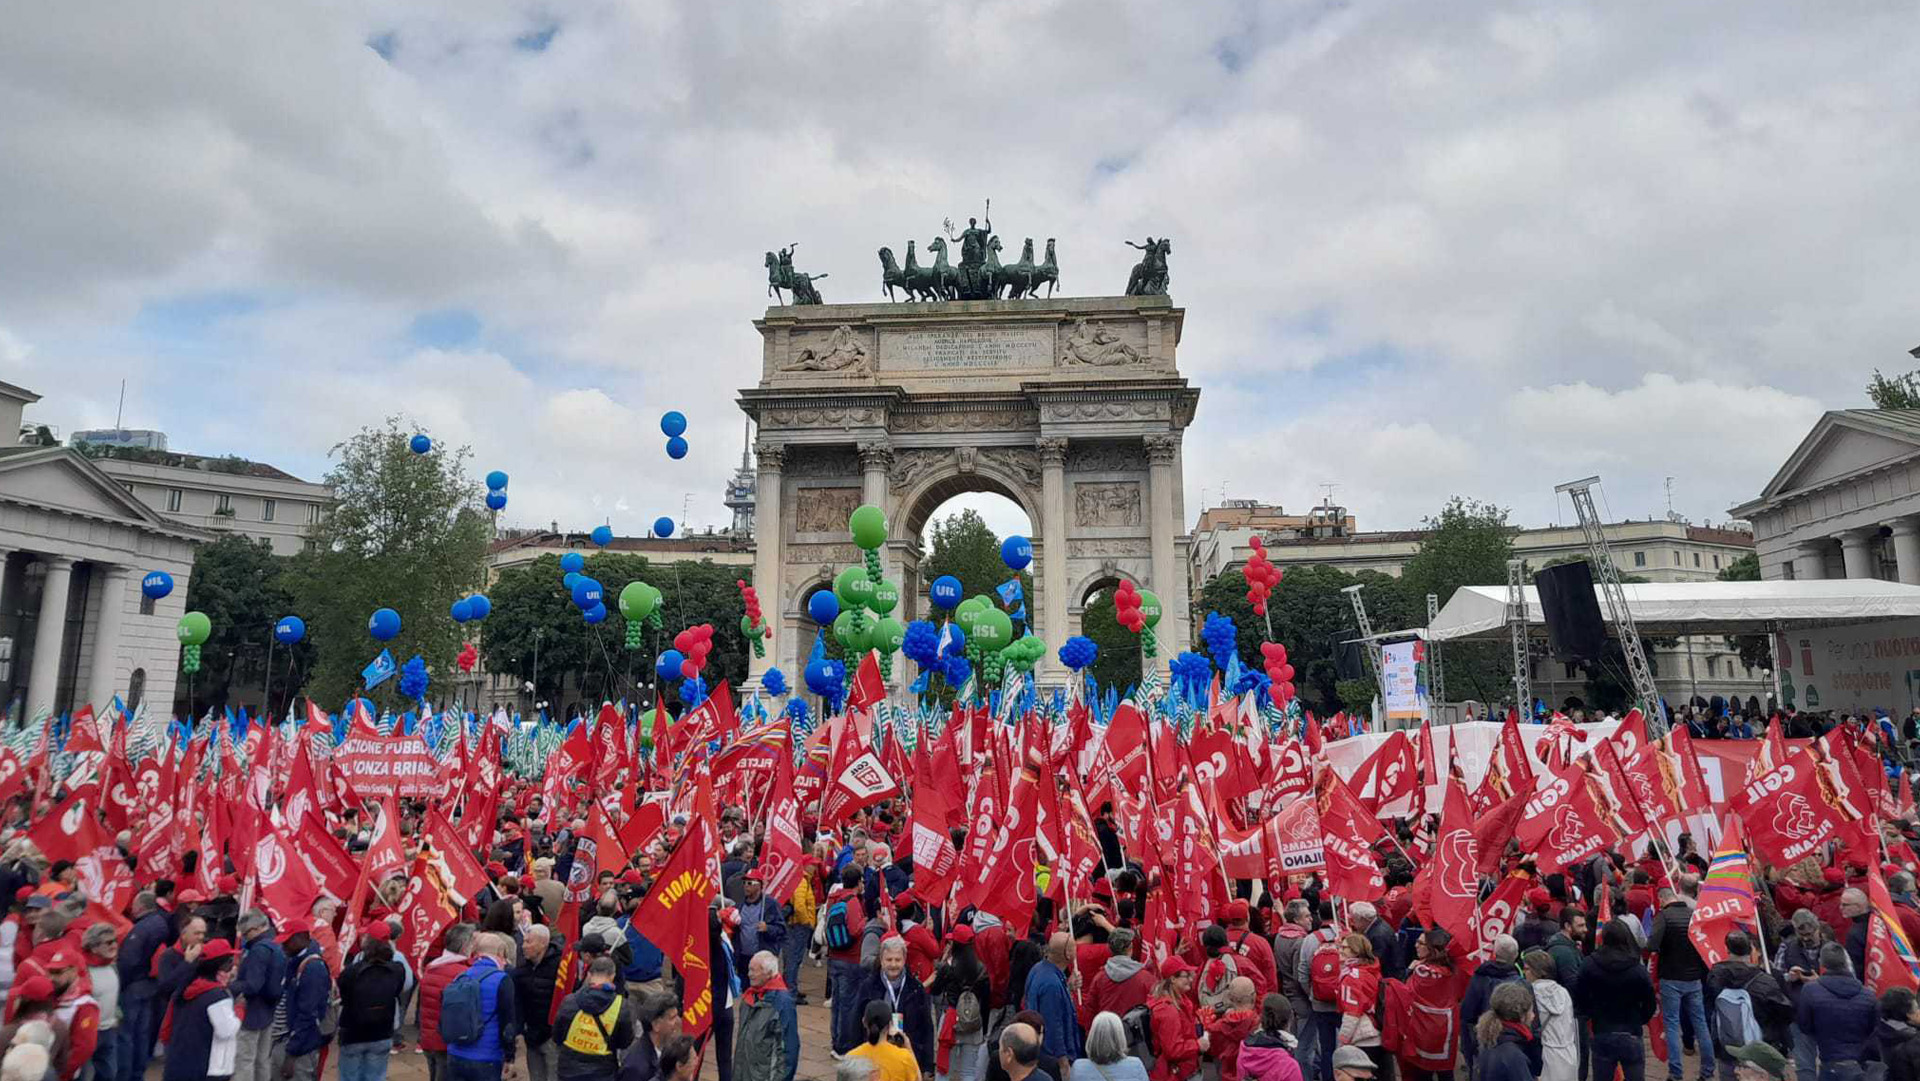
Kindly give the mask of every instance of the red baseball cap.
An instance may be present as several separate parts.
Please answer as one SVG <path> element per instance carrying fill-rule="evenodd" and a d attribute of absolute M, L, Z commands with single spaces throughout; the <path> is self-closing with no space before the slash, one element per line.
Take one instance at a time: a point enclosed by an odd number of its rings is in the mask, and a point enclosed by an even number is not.
<path fill-rule="evenodd" d="M 223 895 L 229 895 L 236 894 L 239 889 L 239 883 L 237 877 L 231 874 L 219 876 L 217 883 L 218 892 Z"/>
<path fill-rule="evenodd" d="M 1165 980 L 1181 974 L 1191 973 L 1193 969 L 1191 965 L 1182 958 L 1176 955 L 1168 958 L 1159 968 L 1159 976 Z"/>
<path fill-rule="evenodd" d="M 368 937 L 382 941 L 390 941 L 392 937 L 392 927 L 385 919 L 371 921 L 365 932 Z"/>
<path fill-rule="evenodd" d="M 486 864 L 485 870 L 489 878 L 496 879 L 507 874 L 508 870 L 504 864 L 497 861 L 493 861 Z"/>
<path fill-rule="evenodd" d="M 955 944 L 964 945 L 970 944 L 975 938 L 974 929 L 968 925 L 962 924 L 952 928 L 947 937 L 949 941 Z"/>
<path fill-rule="evenodd" d="M 59 939 L 46 944 L 47 948 L 41 962 L 49 970 L 81 967 L 81 959 L 70 943 Z"/>
<path fill-rule="evenodd" d="M 910 888 L 897 895 L 894 899 L 894 905 L 897 911 L 905 911 L 918 904 L 920 900 L 917 894 Z"/>
<path fill-rule="evenodd" d="M 1528 890 L 1526 897 L 1529 905 L 1536 910 L 1544 910 L 1552 905 L 1552 895 L 1546 888 L 1537 886 Z"/>
<path fill-rule="evenodd" d="M 1845 871 L 1836 866 L 1829 866 L 1823 870 L 1823 879 L 1827 884 L 1840 885 L 1845 883 L 1846 877 Z"/>
<path fill-rule="evenodd" d="M 1224 907 L 1221 917 L 1223 922 L 1246 921 L 1249 917 L 1249 907 L 1246 901 L 1237 899 L 1230 902 Z"/>
<path fill-rule="evenodd" d="M 277 941 L 283 944 L 288 942 L 296 935 L 302 933 L 311 934 L 313 929 L 312 921 L 301 919 L 292 919 L 287 922 L 278 935 Z"/>
<path fill-rule="evenodd" d="M 231 956 L 237 952 L 232 943 L 224 939 L 210 939 L 204 943 L 200 957 L 202 961 L 219 959 Z"/>
<path fill-rule="evenodd" d="M 49 978 L 42 975 L 33 975 L 14 985 L 13 994 L 22 1002 L 50 1002 L 56 997 L 57 991 Z"/>
<path fill-rule="evenodd" d="M 189 888 L 179 892 L 176 896 L 176 901 L 183 904 L 204 902 L 207 897 L 196 888 Z"/>
<path fill-rule="evenodd" d="M 24 904 L 34 893 L 34 887 L 30 886 L 22 886 L 16 890 L 14 899 L 16 903 Z"/>

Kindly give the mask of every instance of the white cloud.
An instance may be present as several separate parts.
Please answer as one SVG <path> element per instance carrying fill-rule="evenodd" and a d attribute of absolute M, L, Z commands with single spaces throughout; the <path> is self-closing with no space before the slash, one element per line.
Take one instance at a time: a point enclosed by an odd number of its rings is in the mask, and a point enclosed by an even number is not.
<path fill-rule="evenodd" d="M 1920 269 L 1908 250 L 1920 213 L 1909 193 L 1920 147 L 1910 13 L 1583 3 L 1399 7 L 1080 0 L 972 5 L 583 3 L 545 11 L 497 1 L 285 6 L 195 0 L 114 15 L 47 5 L 18 15 L 0 47 L 0 233 L 27 256 L 0 265 L 0 375 L 50 394 L 36 415 L 65 427 L 110 416 L 119 377 L 129 378 L 129 416 L 194 450 L 243 452 L 318 474 L 327 447 L 358 426 L 401 411 L 515 474 L 509 518 L 593 521 L 619 507 L 640 523 L 694 495 L 695 520 L 723 520 L 718 488 L 738 458 L 737 390 L 757 377 L 764 251 L 795 240 L 829 301 L 878 300 L 876 248 L 927 236 L 990 197 L 1003 238 L 1058 237 L 1063 284 L 1079 296 L 1118 291 L 1134 256 L 1121 237 L 1172 236 L 1174 296 L 1188 311 L 1181 363 L 1205 394 L 1186 454 L 1190 511 L 1204 489 L 1305 504 L 1329 481 L 1367 529 L 1413 525 L 1453 492 L 1495 499 L 1530 524 L 1553 517 L 1552 484 L 1599 469 L 1617 513 L 1663 510 L 1662 480 L 1672 474 L 1684 513 L 1710 519 L 1755 492 L 1820 409 L 1856 405 L 1867 371 L 1904 365 Z M 196 326 L 158 329 L 142 314 L 182 297 L 243 293 L 259 305 Z M 479 340 L 436 350 L 407 336 L 415 316 L 446 307 L 475 313 Z M 690 414 L 695 454 L 668 463 L 655 422 L 666 407 Z M 516 48 L 516 38 L 556 26 L 544 52 Z"/>

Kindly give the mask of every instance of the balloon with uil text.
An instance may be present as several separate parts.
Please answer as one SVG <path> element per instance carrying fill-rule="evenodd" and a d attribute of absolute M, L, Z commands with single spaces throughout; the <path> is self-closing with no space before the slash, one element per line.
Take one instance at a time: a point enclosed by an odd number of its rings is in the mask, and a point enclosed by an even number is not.
<path fill-rule="evenodd" d="M 304 621 L 300 617 L 291 615 L 281 618 L 276 624 L 274 630 L 274 637 L 280 644 L 291 645 L 299 642 L 304 639 L 306 632 Z"/>
<path fill-rule="evenodd" d="M 157 601 L 169 595 L 174 587 L 174 581 L 171 575 L 163 571 L 155 570 L 147 573 L 142 580 L 141 587 L 143 595 L 149 599 Z"/>

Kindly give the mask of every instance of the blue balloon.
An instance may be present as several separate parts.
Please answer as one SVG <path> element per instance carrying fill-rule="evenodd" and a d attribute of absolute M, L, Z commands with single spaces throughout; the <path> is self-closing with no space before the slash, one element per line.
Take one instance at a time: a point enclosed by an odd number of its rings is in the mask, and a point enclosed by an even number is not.
<path fill-rule="evenodd" d="M 945 610 L 953 610 L 964 598 L 963 586 L 955 576 L 945 575 L 936 579 L 929 587 L 929 599 L 936 606 Z"/>
<path fill-rule="evenodd" d="M 808 612 L 811 619 L 818 625 L 824 627 L 832 624 L 840 612 L 839 600 L 831 588 L 822 588 L 813 594 L 808 600 Z"/>
<path fill-rule="evenodd" d="M 687 428 L 687 420 L 683 413 L 676 410 L 672 410 L 663 414 L 660 424 L 663 434 L 669 437 L 677 437 L 683 435 Z"/>
<path fill-rule="evenodd" d="M 656 536 L 662 538 L 670 537 L 674 531 L 675 526 L 673 520 L 667 516 L 661 516 L 653 523 L 653 531 Z"/>
<path fill-rule="evenodd" d="M 563 585 L 570 595 L 577 583 L 586 576 L 577 571 L 569 571 L 563 577 Z"/>
<path fill-rule="evenodd" d="M 678 683 L 682 679 L 681 666 L 686 658 L 677 650 L 669 649 L 661 654 L 656 661 L 655 672 L 658 682 Z"/>
<path fill-rule="evenodd" d="M 689 451 L 689 444 L 683 437 L 675 436 L 668 439 L 666 446 L 666 452 L 671 459 L 678 460 L 683 459 Z"/>
<path fill-rule="evenodd" d="M 571 551 L 562 555 L 559 562 L 560 567 L 565 573 L 579 572 L 584 569 L 584 556 L 580 553 Z"/>
<path fill-rule="evenodd" d="M 834 671 L 831 662 L 823 658 L 809 662 L 804 671 L 804 679 L 809 690 L 816 695 L 826 696 L 835 688 Z"/>
<path fill-rule="evenodd" d="M 147 573 L 143 578 L 141 586 L 142 591 L 145 596 L 156 601 L 165 597 L 170 594 L 174 587 L 174 581 L 169 573 L 162 571 L 156 570 Z"/>
<path fill-rule="evenodd" d="M 485 506 L 491 511 L 500 511 L 507 505 L 507 496 L 503 491 L 488 491 L 484 499 Z"/>
<path fill-rule="evenodd" d="M 389 641 L 401 631 L 401 618 L 394 609 L 383 607 L 375 611 L 369 619 L 368 630 L 372 637 L 380 641 Z"/>
<path fill-rule="evenodd" d="M 1023 570 L 1031 564 L 1033 555 L 1031 540 L 1023 536 L 1013 535 L 1004 540 L 1000 549 L 1000 554 L 1003 561 L 1009 568 L 1015 571 Z"/>
<path fill-rule="evenodd" d="M 287 616 L 279 620 L 275 625 L 274 632 L 275 639 L 280 643 L 289 645 L 299 642 L 304 638 L 306 631 L 304 622 L 299 616 Z"/>
<path fill-rule="evenodd" d="M 410 449 L 417 454 L 427 454 L 432 448 L 432 440 L 424 434 L 414 434 L 409 441 Z"/>
<path fill-rule="evenodd" d="M 613 532 L 609 526 L 604 524 L 594 528 L 589 535 L 593 544 L 600 547 L 606 547 L 613 538 Z"/>
<path fill-rule="evenodd" d="M 485 480 L 486 486 L 491 490 L 499 491 L 507 488 L 509 480 L 508 474 L 499 470 L 493 470 L 486 475 Z"/>
<path fill-rule="evenodd" d="M 475 594 L 467 599 L 469 606 L 470 619 L 483 619 L 489 615 L 491 610 L 490 599 L 483 594 Z"/>
<path fill-rule="evenodd" d="M 602 622 L 606 619 L 608 612 L 603 603 L 596 603 L 584 610 L 583 616 L 587 624 L 597 624 Z"/>
<path fill-rule="evenodd" d="M 593 579 L 582 576 L 573 584 L 571 591 L 571 597 L 576 606 L 584 610 L 588 609 L 602 602 L 603 594 L 601 583 Z"/>
<path fill-rule="evenodd" d="M 463 623 L 472 618 L 471 611 L 471 606 L 468 600 L 464 598 L 452 602 L 450 609 L 450 616 L 457 623 Z"/>

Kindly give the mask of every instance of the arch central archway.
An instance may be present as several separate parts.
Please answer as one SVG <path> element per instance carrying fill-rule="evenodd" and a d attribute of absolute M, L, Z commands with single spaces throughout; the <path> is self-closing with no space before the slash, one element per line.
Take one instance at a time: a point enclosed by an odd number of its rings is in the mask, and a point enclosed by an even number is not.
<path fill-rule="evenodd" d="M 756 325 L 763 337 L 762 378 L 738 400 L 758 425 L 754 575 L 762 603 L 776 621 L 774 650 L 753 669 L 792 664 L 803 591 L 862 559 L 847 533 L 847 516 L 863 502 L 885 510 L 891 531 L 881 554 L 883 574 L 901 585 L 905 619 L 926 613 L 923 536 L 930 515 L 955 496 L 986 491 L 1009 499 L 1026 514 L 1035 551 L 1029 607 L 1036 631 L 1054 645 L 1079 630 L 1077 614 L 1091 579 L 1125 577 L 1157 591 L 1165 607 L 1162 637 L 1184 644 L 1188 625 L 1180 443 L 1199 396 L 1179 375 L 1173 357 L 1185 313 L 1158 296 L 889 305 L 816 305 L 771 308 Z M 1064 679 L 1050 650 L 1041 678 Z"/>
<path fill-rule="evenodd" d="M 1023 520 L 1011 528 L 993 529 L 998 539 L 1017 533 L 1032 538 L 1039 532 L 1033 506 L 1018 491 L 1001 482 L 975 474 L 958 474 L 926 486 L 898 517 L 894 533 L 902 592 L 902 619 L 928 619 L 937 618 L 926 593 L 933 576 L 924 566 L 933 554 L 930 531 L 937 520 L 968 508 L 969 497 L 989 496 Z M 1036 570 L 1042 561 L 1041 544 L 1035 541 L 1035 564 L 1029 571 Z M 1038 597 L 1030 599 L 1033 611 L 1040 611 Z"/>

